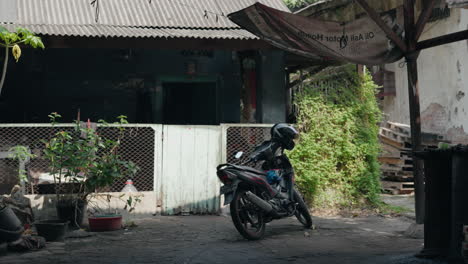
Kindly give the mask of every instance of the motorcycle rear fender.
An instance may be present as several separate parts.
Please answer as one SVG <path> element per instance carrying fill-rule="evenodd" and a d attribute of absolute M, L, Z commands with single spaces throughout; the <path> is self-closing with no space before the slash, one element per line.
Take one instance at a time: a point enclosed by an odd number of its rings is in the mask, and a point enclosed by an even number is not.
<path fill-rule="evenodd" d="M 220 194 L 223 195 L 224 193 L 224 205 L 230 204 L 232 201 L 234 197 L 235 192 L 237 191 L 238 185 L 240 182 L 240 180 L 236 180 L 238 179 L 234 180 L 232 184 L 224 185 L 221 187 Z"/>

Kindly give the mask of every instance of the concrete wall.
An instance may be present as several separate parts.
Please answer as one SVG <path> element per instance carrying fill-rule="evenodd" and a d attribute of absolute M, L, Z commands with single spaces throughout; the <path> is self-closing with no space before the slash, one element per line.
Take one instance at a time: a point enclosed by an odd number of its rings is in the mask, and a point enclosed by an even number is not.
<path fill-rule="evenodd" d="M 130 214 L 124 209 L 125 203 L 115 197 L 118 197 L 124 195 L 123 199 L 128 199 L 128 193 L 108 193 L 114 197 L 111 199 L 109 204 L 102 198 L 96 197 L 91 199 L 88 205 L 88 209 L 96 208 L 97 205 L 101 208 L 105 208 L 109 207 L 113 210 L 115 210 L 121 214 L 124 218 L 124 219 L 149 217 L 157 213 L 156 202 L 156 196 L 154 192 L 139 192 L 131 195 L 141 196 L 141 202 L 136 206 L 134 211 Z M 55 195 L 27 195 L 25 196 L 31 200 L 31 203 L 36 220 L 55 219 L 57 218 L 56 208 L 55 210 L 56 200 Z M 101 195 L 106 195 L 106 193 L 102 193 Z"/>
<path fill-rule="evenodd" d="M 274 123 L 285 122 L 286 116 L 286 77 L 284 69 L 285 65 L 284 52 L 276 50 L 260 51 L 260 67 L 259 91 L 258 91 L 260 102 L 260 112 L 261 114 L 260 119 L 261 123 L 268 123 L 266 124 Z"/>
<path fill-rule="evenodd" d="M 424 50 L 420 54 L 418 62 L 419 74 L 419 81 L 422 127 L 423 131 L 434 132 L 445 135 L 455 143 L 468 143 L 468 99 L 466 95 L 468 91 L 468 41 L 460 41 L 455 43 Z M 407 70 L 403 60 L 391 65 L 385 66 L 389 70 L 395 71 L 396 85 L 396 96 L 385 97 L 382 103 L 386 120 L 409 124 L 409 114 L 407 76 Z M 468 29 L 468 10 L 462 9 L 451 9 L 451 17 L 427 24 L 421 40 L 427 39 L 454 32 Z"/>

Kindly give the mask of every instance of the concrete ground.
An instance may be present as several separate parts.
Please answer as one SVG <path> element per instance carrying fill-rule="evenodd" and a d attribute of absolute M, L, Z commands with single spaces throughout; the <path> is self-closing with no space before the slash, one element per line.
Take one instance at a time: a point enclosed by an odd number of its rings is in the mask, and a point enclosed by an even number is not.
<path fill-rule="evenodd" d="M 400 207 L 405 209 L 405 211 L 401 214 L 407 217 L 415 219 L 415 200 L 414 195 L 394 195 L 382 194 L 381 197 L 383 202 L 387 203 L 387 204 Z"/>
<path fill-rule="evenodd" d="M 179 216 L 170 217 L 158 216 L 153 218 L 138 220 L 138 227 L 127 230 L 101 233 L 80 233 L 91 236 L 78 238 L 69 238 L 62 242 L 48 243 L 47 248 L 37 252 L 14 254 L 7 251 L 5 245 L 0 245 L 0 264 L 17 263 L 71 263 L 75 264 L 86 263 L 112 264 L 127 263 L 204 263 L 266 263 L 270 264 L 281 263 L 350 263 L 370 263 L 374 264 L 385 263 L 435 263 L 417 259 L 412 256 L 421 250 L 423 240 L 406 237 L 403 233 L 413 221 L 408 217 L 392 217 L 372 216 L 364 218 L 324 218 L 314 217 L 315 230 L 304 230 L 295 218 L 290 218 L 272 222 L 267 227 L 266 237 L 260 241 L 245 241 L 236 231 L 229 217 L 223 216 Z"/>

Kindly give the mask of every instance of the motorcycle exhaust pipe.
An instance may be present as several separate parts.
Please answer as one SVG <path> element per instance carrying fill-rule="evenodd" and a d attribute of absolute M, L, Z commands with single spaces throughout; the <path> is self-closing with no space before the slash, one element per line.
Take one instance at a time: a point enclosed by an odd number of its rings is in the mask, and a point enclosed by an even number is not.
<path fill-rule="evenodd" d="M 261 209 L 267 214 L 269 214 L 274 217 L 279 217 L 278 213 L 274 209 L 271 204 L 270 204 L 251 192 L 252 191 L 249 191 L 245 193 L 247 197 L 247 199 L 256 205 Z"/>

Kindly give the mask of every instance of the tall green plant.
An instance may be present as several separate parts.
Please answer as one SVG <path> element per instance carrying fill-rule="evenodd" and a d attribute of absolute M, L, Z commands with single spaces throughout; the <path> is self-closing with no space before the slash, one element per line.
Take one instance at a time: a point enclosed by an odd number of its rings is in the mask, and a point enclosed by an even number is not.
<path fill-rule="evenodd" d="M 290 154 L 291 159 L 297 173 L 297 182 L 306 195 L 315 205 L 324 208 L 350 206 L 354 207 L 369 203 L 375 205 L 379 204 L 380 183 L 379 178 L 379 166 L 377 158 L 379 150 L 378 137 L 378 124 L 381 114 L 377 104 L 375 95 L 377 86 L 373 83 L 369 73 L 362 76 L 357 74 L 353 65 L 330 68 L 316 75 L 298 96 L 296 103 L 299 110 L 298 119 L 298 127 L 300 131 L 300 140 L 296 147 Z"/>
<path fill-rule="evenodd" d="M 44 49 L 45 47 L 40 37 L 35 36 L 32 32 L 26 29 L 21 27 L 17 28 L 16 32 L 9 32 L 5 27 L 0 26 L 0 47 L 4 47 L 5 53 L 4 63 L 0 80 L 0 95 L 2 90 L 6 76 L 7 69 L 9 57 L 9 49 L 12 49 L 12 53 L 17 63 L 21 55 L 21 49 L 19 45 L 23 44 L 29 46 L 33 48 L 40 48 Z"/>
<path fill-rule="evenodd" d="M 64 196 L 65 200 L 76 194 L 79 200 L 86 200 L 87 196 L 97 189 L 110 186 L 116 180 L 123 177 L 133 177 L 139 169 L 133 162 L 122 159 L 118 152 L 120 146 L 125 134 L 125 129 L 123 125 L 128 124 L 126 116 L 119 116 L 118 121 L 114 123 L 119 130 L 119 134 L 115 140 L 102 136 L 90 127 L 86 128 L 81 127 L 80 122 L 76 121 L 74 132 L 60 131 L 51 136 L 48 140 L 42 141 L 45 143 L 44 156 L 50 163 L 50 169 L 53 176 L 55 185 L 59 186 L 64 183 L 73 183 L 79 185 L 79 190 L 77 194 L 71 193 L 62 193 L 60 188 L 56 188 L 57 201 Z M 49 116 L 52 126 L 52 131 L 57 124 L 57 120 L 62 116 L 56 113 L 51 113 Z M 100 120 L 101 126 L 110 126 L 107 122 Z"/>

